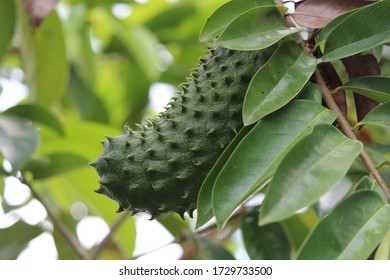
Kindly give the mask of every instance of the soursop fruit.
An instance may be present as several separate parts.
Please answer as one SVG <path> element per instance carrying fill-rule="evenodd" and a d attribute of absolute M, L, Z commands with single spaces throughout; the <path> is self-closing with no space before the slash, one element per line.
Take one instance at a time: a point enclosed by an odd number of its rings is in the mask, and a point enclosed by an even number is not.
<path fill-rule="evenodd" d="M 260 66 L 264 64 L 271 54 L 271 49 L 259 51 L 236 51 L 217 47 L 209 50 L 206 56 L 200 59 L 198 67 L 192 72 L 187 82 L 179 86 L 177 96 L 171 99 L 164 112 L 142 125 L 135 131 L 125 126 L 122 134 L 116 137 L 107 136 L 107 141 L 102 141 L 104 148 L 97 160 L 91 163 L 100 177 L 100 187 L 95 191 L 109 197 L 119 204 L 118 212 L 128 210 L 134 214 L 138 212 L 149 212 L 152 219 L 164 213 L 175 212 L 183 216 L 186 211 L 191 216 L 196 206 L 198 193 L 204 179 L 224 149 L 243 126 L 242 117 L 242 107 L 245 94 L 251 78 Z"/>

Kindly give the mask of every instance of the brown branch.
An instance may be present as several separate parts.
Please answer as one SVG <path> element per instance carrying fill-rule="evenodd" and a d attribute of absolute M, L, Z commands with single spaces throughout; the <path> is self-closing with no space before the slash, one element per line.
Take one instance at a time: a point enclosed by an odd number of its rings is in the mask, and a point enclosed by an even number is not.
<path fill-rule="evenodd" d="M 20 181 L 27 186 L 28 186 L 34 198 L 36 199 L 42 204 L 46 211 L 48 216 L 55 226 L 67 241 L 72 248 L 76 253 L 82 260 L 89 259 L 89 257 L 79 243 L 75 238 L 73 235 L 57 217 L 51 210 L 47 203 L 45 201 L 34 189 L 32 184 L 22 177 L 21 176 Z"/>
<path fill-rule="evenodd" d="M 341 131 L 348 137 L 353 140 L 358 140 L 352 130 L 348 122 L 341 112 L 326 84 L 318 68 L 317 68 L 315 72 L 314 77 L 323 95 L 324 100 L 329 109 L 335 110 L 337 113 L 337 117 L 336 121 Z M 366 168 L 373 177 L 384 191 L 388 201 L 390 204 L 390 191 L 384 180 L 372 161 L 366 151 L 363 149 L 359 155 L 362 161 Z"/>
<path fill-rule="evenodd" d="M 97 259 L 98 257 L 107 245 L 116 231 L 117 231 L 122 224 L 131 213 L 130 211 L 125 211 L 112 225 L 110 231 L 106 236 L 101 242 L 92 254 L 90 258 L 93 260 Z"/>

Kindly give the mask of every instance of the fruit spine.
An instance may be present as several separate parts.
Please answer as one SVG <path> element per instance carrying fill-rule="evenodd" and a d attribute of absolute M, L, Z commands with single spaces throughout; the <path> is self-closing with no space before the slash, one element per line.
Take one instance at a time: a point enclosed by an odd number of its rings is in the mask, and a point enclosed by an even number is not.
<path fill-rule="evenodd" d="M 100 177 L 100 187 L 95 191 L 114 199 L 119 205 L 118 212 L 128 210 L 134 214 L 138 212 L 149 212 L 152 219 L 164 213 L 177 212 L 183 217 L 186 211 L 191 216 L 196 207 L 197 197 L 201 184 L 224 149 L 242 127 L 242 104 L 250 80 L 256 71 L 269 57 L 270 50 L 251 52 L 235 51 L 217 47 L 209 50 L 206 56 L 200 59 L 199 66 L 192 72 L 188 82 L 180 85 L 178 94 L 168 104 L 165 111 L 142 125 L 135 131 L 125 126 L 121 135 L 116 137 L 107 136 L 107 141 L 102 141 L 104 148 L 97 160 L 91 163 Z"/>

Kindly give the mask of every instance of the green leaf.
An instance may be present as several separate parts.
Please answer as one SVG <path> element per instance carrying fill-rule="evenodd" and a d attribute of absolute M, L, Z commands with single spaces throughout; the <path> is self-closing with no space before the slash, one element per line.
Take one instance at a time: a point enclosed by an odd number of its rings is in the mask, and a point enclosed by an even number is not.
<path fill-rule="evenodd" d="M 212 195 L 213 210 L 216 217 L 219 229 L 221 229 L 228 219 L 231 214 L 238 206 L 249 198 L 258 191 L 261 186 L 272 176 L 282 159 L 288 151 L 300 139 L 304 136 L 310 133 L 314 126 L 319 123 L 332 123 L 336 116 L 335 112 L 328 110 L 319 104 L 309 100 L 296 100 L 287 105 L 284 110 L 280 110 L 262 119 L 243 139 L 231 155 L 219 174 L 214 184 Z"/>
<path fill-rule="evenodd" d="M 246 125 L 251 124 L 282 107 L 294 98 L 301 90 L 314 72 L 316 67 L 316 60 L 313 56 L 305 54 L 294 41 L 288 41 L 279 47 L 267 63 L 262 66 L 253 77 L 248 88 L 243 107 L 243 120 Z"/>
<path fill-rule="evenodd" d="M 336 128 L 327 124 L 320 124 L 315 126 L 312 133 L 303 139 L 295 146 L 290 151 L 279 166 L 269 187 L 262 208 L 260 220 L 260 224 L 265 224 L 283 220 L 294 215 L 295 212 L 304 207 L 311 205 L 332 188 L 344 177 L 351 165 L 362 149 L 362 144 L 357 141 L 353 141 L 346 137 Z"/>
<path fill-rule="evenodd" d="M 365 176 L 357 183 L 356 190 L 370 190 L 374 191 L 379 194 L 385 204 L 387 202 L 387 198 L 386 195 L 383 190 L 376 181 L 368 176 Z"/>
<path fill-rule="evenodd" d="M 77 154 L 73 153 L 67 153 L 64 152 L 60 153 L 54 153 L 39 157 L 29 160 L 23 168 L 23 171 L 27 171 L 31 172 L 36 180 L 45 178 L 68 172 L 77 168 L 83 167 L 87 166 L 88 160 L 81 156 Z"/>
<path fill-rule="evenodd" d="M 296 259 L 321 259 L 325 260 L 346 259 L 353 260 L 366 259 L 372 252 L 390 229 L 390 205 L 384 203 L 377 193 L 370 191 L 359 191 L 354 193 L 347 198 L 340 204 L 327 216 L 320 222 L 308 237 L 300 250 Z"/>
<path fill-rule="evenodd" d="M 298 97 L 300 99 L 305 99 L 312 100 L 320 104 L 322 103 L 322 94 L 319 88 L 316 84 L 310 82 L 308 83 L 307 83 L 303 90 L 300 93 Z"/>
<path fill-rule="evenodd" d="M 39 138 L 37 131 L 27 122 L 25 120 L 13 117 L 4 116 L 0 116 L 0 152 L 6 159 L 10 161 L 14 172 L 20 169 L 32 155 L 38 146 Z"/>
<path fill-rule="evenodd" d="M 356 11 L 351 11 L 346 13 L 345 13 L 335 18 L 330 22 L 321 30 L 317 44 L 317 47 L 318 45 L 323 53 L 324 51 L 324 49 L 326 40 L 331 32 L 346 18 L 352 13 Z"/>
<path fill-rule="evenodd" d="M 218 8 L 208 19 L 201 32 L 199 38 L 201 42 L 206 42 L 214 39 L 221 34 L 226 27 L 239 16 L 249 10 L 256 7 L 269 6 L 274 6 L 275 4 L 273 0 L 242 0 L 240 1 L 231 1 L 226 3 Z"/>
<path fill-rule="evenodd" d="M 22 35 L 22 49 L 23 61 L 25 62 L 26 78 L 29 87 L 31 99 L 36 103 L 47 108 L 51 108 L 53 104 L 57 102 L 64 94 L 68 79 L 68 67 L 67 56 L 65 48 L 65 36 L 63 30 L 62 23 L 57 14 L 53 12 L 49 14 L 37 29 L 28 24 L 28 16 L 25 11 L 21 9 Z"/>
<path fill-rule="evenodd" d="M 323 61 L 330 61 L 353 55 L 372 48 L 390 41 L 390 23 L 389 19 L 390 3 L 389 1 L 380 1 L 370 5 L 366 6 L 354 12 L 339 23 L 330 33 L 327 38 L 325 43 Z"/>
<path fill-rule="evenodd" d="M 172 235 L 173 237 L 178 238 L 179 238 L 184 231 L 190 230 L 188 223 L 180 217 L 179 216 L 179 215 L 172 214 L 170 215 L 162 215 L 157 218 L 158 222 L 162 224 Z"/>
<path fill-rule="evenodd" d="M 207 176 L 202 185 L 198 196 L 197 209 L 197 215 L 196 228 L 200 227 L 209 221 L 214 215 L 212 208 L 212 192 L 215 180 L 229 157 L 236 147 L 240 142 L 244 136 L 248 134 L 253 127 L 251 125 L 246 127 L 242 128 L 235 138 L 231 141 L 217 161 L 214 165 L 212 169 Z"/>
<path fill-rule="evenodd" d="M 275 223 L 263 226 L 258 226 L 258 211 L 252 211 L 245 214 L 243 218 L 241 228 L 246 251 L 252 260 L 287 260 L 291 258 L 291 246 L 283 228 L 279 223 Z"/>
<path fill-rule="evenodd" d="M 368 76 L 363 76 L 348 81 L 343 85 L 340 88 L 357 92 L 361 94 L 377 101 L 381 103 L 390 101 L 390 77 Z"/>
<path fill-rule="evenodd" d="M 35 105 L 23 104 L 25 105 L 17 105 L 8 109 L 1 114 L 5 115 L 26 118 L 33 121 L 36 121 L 48 126 L 61 135 L 64 135 L 64 130 L 60 121 L 49 111 L 42 107 Z"/>
<path fill-rule="evenodd" d="M 8 47 L 13 37 L 16 24 L 16 10 L 14 0 L 4 0 L 0 1 L 0 57 L 3 53 Z"/>
<path fill-rule="evenodd" d="M 43 232 L 41 228 L 35 226 L 31 226 L 21 221 L 20 221 L 10 227 L 6 228 L 0 228 L 0 260 L 15 259 L 19 254 L 21 252 L 25 249 L 29 241 L 30 241 L 39 235 Z"/>
<path fill-rule="evenodd" d="M 378 247 L 376 251 L 374 259 L 377 260 L 390 260 L 390 232 L 389 230 Z"/>
<path fill-rule="evenodd" d="M 199 258 L 203 260 L 234 260 L 234 257 L 221 245 L 210 240 L 210 239 L 203 237 L 194 237 L 197 246 Z"/>
<path fill-rule="evenodd" d="M 364 118 L 364 119 L 360 121 L 357 125 L 358 126 L 362 125 L 367 124 L 382 126 L 390 126 L 390 101 L 387 102 L 382 104 L 378 106 L 369 112 Z"/>
<path fill-rule="evenodd" d="M 254 8 L 241 15 L 228 25 L 216 42 L 220 46 L 231 49 L 244 50 L 256 50 L 263 49 L 272 45 L 279 41 L 283 38 L 292 34 L 294 34 L 300 31 L 300 29 L 287 28 L 284 24 L 283 18 L 278 8 L 270 6 L 272 7 L 260 7 Z"/>

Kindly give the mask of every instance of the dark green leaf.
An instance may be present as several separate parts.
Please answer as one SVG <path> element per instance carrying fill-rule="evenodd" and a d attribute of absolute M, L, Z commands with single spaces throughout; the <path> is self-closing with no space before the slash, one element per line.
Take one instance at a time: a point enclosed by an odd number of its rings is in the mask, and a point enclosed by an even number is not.
<path fill-rule="evenodd" d="M 41 228 L 35 226 L 31 226 L 20 221 L 10 227 L 2 229 L 0 227 L 0 260 L 16 259 L 17 255 L 24 250 L 28 243 L 30 241 L 39 235 L 43 232 Z"/>
<path fill-rule="evenodd" d="M 313 73 L 316 67 L 316 60 L 313 56 L 305 54 L 294 41 L 288 41 L 279 47 L 266 64 L 259 69 L 252 79 L 248 88 L 243 107 L 243 120 L 246 125 L 251 124 L 282 107 L 294 98 L 301 90 L 305 85 Z"/>
<path fill-rule="evenodd" d="M 304 136 L 310 133 L 315 125 L 319 123 L 332 123 L 336 117 L 335 112 L 329 110 L 317 103 L 309 100 L 296 100 L 287 105 L 284 110 L 280 110 L 262 119 L 243 139 L 231 155 L 219 174 L 214 184 L 212 196 L 213 210 L 218 222 L 219 229 L 221 229 L 233 211 L 242 203 L 259 190 L 260 187 L 272 176 L 285 154 Z"/>
<path fill-rule="evenodd" d="M 354 12 L 339 23 L 330 33 L 327 38 L 325 43 L 323 61 L 330 61 L 353 55 L 390 41 L 390 23 L 389 19 L 390 5 L 390 1 L 380 1 L 370 5 L 366 6 Z"/>
<path fill-rule="evenodd" d="M 68 153 L 65 152 L 61 153 L 56 153 L 50 154 L 36 158 L 32 158 L 31 160 L 27 162 L 22 171 L 28 171 L 33 173 L 34 179 L 42 179 L 64 173 L 84 166 L 86 167 L 88 162 L 85 158 L 77 154 L 73 153 Z"/>
<path fill-rule="evenodd" d="M 384 203 L 388 202 L 387 201 L 387 199 L 386 195 L 383 190 L 376 181 L 368 176 L 365 176 L 357 183 L 356 190 L 371 190 L 377 192 L 381 197 Z"/>
<path fill-rule="evenodd" d="M 312 83 L 309 82 L 301 92 L 298 97 L 300 99 L 305 99 L 312 100 L 320 104 L 322 103 L 322 94 L 320 90 L 316 84 Z"/>
<path fill-rule="evenodd" d="M 323 195 L 337 184 L 345 175 L 351 165 L 362 149 L 362 144 L 357 141 L 353 141 L 346 137 L 336 128 L 327 124 L 321 124 L 314 127 L 313 133 L 303 139 L 295 146 L 290 151 L 279 166 L 269 187 L 262 208 L 260 220 L 260 224 L 265 224 L 280 221 L 293 215 L 298 210 L 315 202 Z"/>
<path fill-rule="evenodd" d="M 205 260 L 234 260 L 235 258 L 221 245 L 212 241 L 211 240 L 204 237 L 195 237 L 195 239 L 200 259 Z"/>
<path fill-rule="evenodd" d="M 350 259 L 354 260 L 365 259 L 368 257 L 390 229 L 390 205 L 384 203 L 377 193 L 363 190 L 355 193 L 348 197 L 320 222 L 306 240 L 298 254 L 297 259 Z"/>
<path fill-rule="evenodd" d="M 291 258 L 291 247 L 289 241 L 283 228 L 280 224 L 276 223 L 263 226 L 258 226 L 258 211 L 252 211 L 244 215 L 241 228 L 246 251 L 252 260 L 286 260 Z"/>
<path fill-rule="evenodd" d="M 300 31 L 300 29 L 287 28 L 284 24 L 283 18 L 278 8 L 270 6 L 271 7 L 260 7 L 254 8 L 239 16 L 230 24 L 226 28 L 216 42 L 220 46 L 231 49 L 244 50 L 256 50 L 263 49 L 272 45 L 279 41 L 283 38 L 292 34 L 294 34 Z"/>
<path fill-rule="evenodd" d="M 364 119 L 360 121 L 357 125 L 361 125 L 368 124 L 383 126 L 390 126 L 390 101 L 380 105 L 372 110 L 366 115 Z"/>
<path fill-rule="evenodd" d="M 339 88 L 350 90 L 361 94 L 382 103 L 390 101 L 390 77 L 368 76 L 363 76 L 348 81 L 342 86 Z"/>
<path fill-rule="evenodd" d="M 38 146 L 39 138 L 37 131 L 29 123 L 22 119 L 13 117 L 4 116 L 0 116 L 0 152 L 6 159 L 10 161 L 14 172 L 15 171 L 19 170 L 31 156 Z"/>
<path fill-rule="evenodd" d="M 16 11 L 15 4 L 14 0 L 4 0 L 0 1 L 0 57 L 3 53 L 8 47 L 13 37 L 16 24 Z"/>
<path fill-rule="evenodd" d="M 196 228 L 199 228 L 207 222 L 214 216 L 212 208 L 212 190 L 216 179 L 221 170 L 231 154 L 240 142 L 244 136 L 248 134 L 253 127 L 252 126 L 248 126 L 243 128 L 227 147 L 214 165 L 212 169 L 207 176 L 202 185 L 198 196 L 197 209 L 197 215 Z"/>
<path fill-rule="evenodd" d="M 249 10 L 256 7 L 267 6 L 271 6 L 275 5 L 274 0 L 243 0 L 239 1 L 230 1 L 219 7 L 211 16 L 207 21 L 202 30 L 200 36 L 200 41 L 205 42 L 216 39 L 216 37 L 220 35 L 227 26 L 239 16 Z"/>
<path fill-rule="evenodd" d="M 39 122 L 46 125 L 51 128 L 57 132 L 61 135 L 64 135 L 64 130 L 61 123 L 52 113 L 45 109 L 39 106 L 35 105 L 30 105 L 27 104 L 23 105 L 18 105 L 10 108 L 2 113 L 5 115 L 26 118 L 30 120 Z"/>

